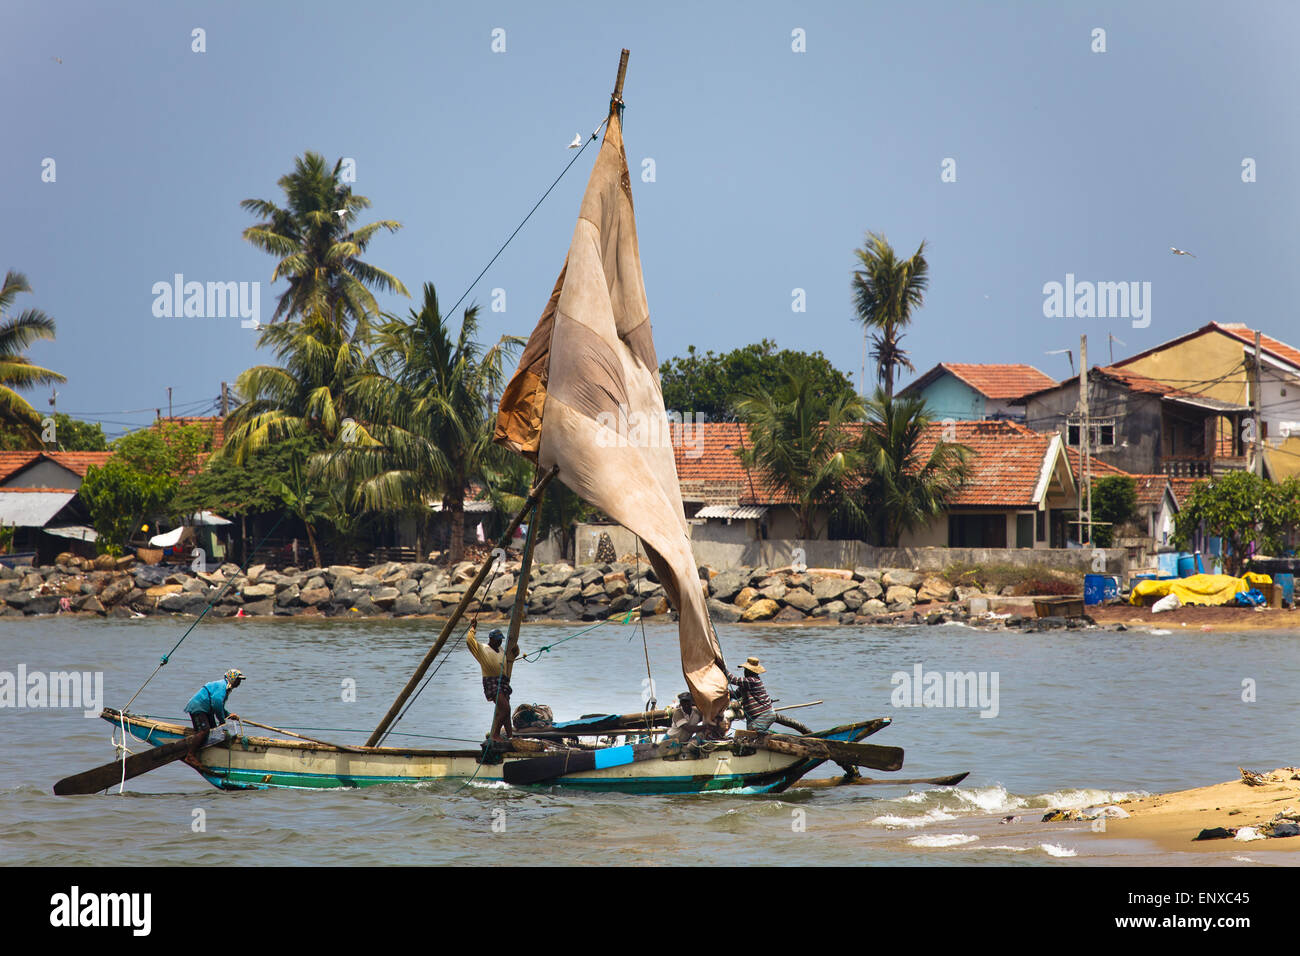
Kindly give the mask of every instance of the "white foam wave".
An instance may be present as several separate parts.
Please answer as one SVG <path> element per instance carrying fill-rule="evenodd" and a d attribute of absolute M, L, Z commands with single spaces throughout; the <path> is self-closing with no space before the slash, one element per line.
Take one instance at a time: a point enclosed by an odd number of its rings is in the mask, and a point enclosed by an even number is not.
<path fill-rule="evenodd" d="M 979 840 L 977 836 L 965 834 L 934 834 L 932 835 L 922 835 L 910 838 L 906 841 L 908 845 L 923 848 L 943 848 L 968 844 Z"/>
<path fill-rule="evenodd" d="M 1056 844 L 1049 844 L 1045 843 L 1041 845 L 1041 849 L 1053 857 L 1073 857 L 1077 856 L 1077 851 L 1073 849 L 1063 847 Z"/>
<path fill-rule="evenodd" d="M 913 828 L 922 827 L 932 823 L 957 819 L 954 815 L 938 808 L 934 808 L 921 815 L 913 816 L 883 815 L 868 822 L 874 826 L 881 826 L 889 828 Z"/>
<path fill-rule="evenodd" d="M 1016 852 L 1027 852 L 1036 849 L 1033 847 L 1021 847 L 1005 845 L 983 845 L 982 849 Z"/>

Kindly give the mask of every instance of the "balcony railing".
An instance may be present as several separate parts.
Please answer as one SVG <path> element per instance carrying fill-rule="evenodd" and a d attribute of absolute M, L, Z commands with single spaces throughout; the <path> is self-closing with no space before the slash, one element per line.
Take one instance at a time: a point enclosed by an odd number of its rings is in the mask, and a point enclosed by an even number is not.
<path fill-rule="evenodd" d="M 1161 460 L 1161 469 L 1166 476 L 1172 478 L 1209 478 L 1233 471 L 1245 470 L 1247 466 L 1246 456 L 1214 457 L 1174 456 L 1163 456 Z"/>

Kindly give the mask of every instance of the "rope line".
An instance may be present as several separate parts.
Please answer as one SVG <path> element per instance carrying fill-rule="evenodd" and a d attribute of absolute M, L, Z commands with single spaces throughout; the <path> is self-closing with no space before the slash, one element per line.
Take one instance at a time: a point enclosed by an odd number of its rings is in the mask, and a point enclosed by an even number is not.
<path fill-rule="evenodd" d="M 163 655 L 154 670 L 121 710 L 126 712 L 134 701 L 157 674 L 161 668 L 167 664 L 171 656 L 198 625 L 215 604 L 227 591 L 238 575 L 232 575 L 213 598 L 208 603 L 204 610 L 185 632 L 169 652 Z M 241 574 L 246 572 L 247 568 L 261 547 L 284 519 L 286 513 L 282 512 L 280 516 L 272 527 L 262 538 L 254 548 L 240 570 Z"/>

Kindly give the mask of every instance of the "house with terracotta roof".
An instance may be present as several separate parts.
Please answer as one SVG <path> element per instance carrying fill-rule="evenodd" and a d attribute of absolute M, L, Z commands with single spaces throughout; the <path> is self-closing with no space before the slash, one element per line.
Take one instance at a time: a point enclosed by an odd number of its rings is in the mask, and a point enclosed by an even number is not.
<path fill-rule="evenodd" d="M 1248 406 L 1151 378 L 1128 367 L 1113 366 L 1089 368 L 1087 377 L 1091 458 L 1132 474 L 1164 474 L 1169 477 L 1202 478 L 1248 467 L 1242 427 L 1251 412 Z M 1082 429 L 1079 376 L 1054 386 L 1013 400 L 1026 409 L 1025 424 L 1037 431 L 1059 432 L 1069 449 L 1081 449 Z"/>
<path fill-rule="evenodd" d="M 915 395 L 924 399 L 934 419 L 963 421 L 1001 418 L 1024 419 L 1024 408 L 1010 403 L 1025 394 L 1056 386 L 1056 380 L 1028 364 L 986 364 L 940 363 L 903 389 L 897 394 L 904 397 Z"/>
<path fill-rule="evenodd" d="M 38 563 L 50 563 L 54 555 L 66 550 L 93 557 L 96 534 L 89 526 L 89 514 L 77 494 L 90 465 L 102 466 L 111 456 L 111 452 L 0 451 L 0 524 L 16 528 L 10 550 L 12 556 L 29 555 Z"/>
<path fill-rule="evenodd" d="M 1260 360 L 1255 360 L 1255 330 L 1242 323 L 1211 322 L 1191 332 L 1114 363 L 1114 367 L 1132 372 L 1208 399 L 1239 407 L 1251 406 L 1254 396 L 1255 369 L 1258 364 L 1261 419 L 1260 435 L 1265 474 L 1278 480 L 1300 473 L 1300 349 L 1260 332 Z M 1253 451 L 1250 432 L 1246 431 L 1246 453 Z"/>
<path fill-rule="evenodd" d="M 1078 535 L 1072 523 L 1078 499 L 1077 482 L 1060 436 L 1040 434 L 1011 421 L 933 422 L 926 430 L 917 452 L 925 459 L 940 440 L 962 444 L 971 449 L 972 477 L 957 495 L 948 513 L 925 529 L 901 537 L 901 547 L 935 546 L 999 548 L 1059 548 Z M 745 468 L 737 453 L 752 443 L 744 422 L 695 424 L 694 446 L 673 434 L 673 446 L 684 505 L 695 536 L 714 541 L 741 542 L 773 538 L 797 538 L 798 528 L 791 497 L 766 483 L 760 471 Z M 823 514 L 817 524 L 826 527 L 830 517 Z"/>
<path fill-rule="evenodd" d="M 1085 472 L 1094 485 L 1100 479 L 1113 476 L 1133 478 L 1135 489 L 1137 518 L 1134 523 L 1142 541 L 1136 544 L 1128 545 L 1133 566 L 1145 566 L 1158 549 L 1171 547 L 1174 521 L 1186 497 L 1180 497 L 1177 488 L 1189 488 L 1201 479 L 1170 479 L 1166 474 L 1130 474 L 1091 456 Z M 1075 473 L 1084 487 L 1085 469 L 1080 449 L 1067 447 L 1067 453 Z"/>

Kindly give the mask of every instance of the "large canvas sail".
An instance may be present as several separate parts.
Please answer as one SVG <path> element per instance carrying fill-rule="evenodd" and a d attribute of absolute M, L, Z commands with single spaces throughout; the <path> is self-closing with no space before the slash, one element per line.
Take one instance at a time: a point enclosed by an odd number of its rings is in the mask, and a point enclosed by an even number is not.
<path fill-rule="evenodd" d="M 521 356 L 519 367 L 502 396 L 494 440 L 537 462 L 544 469 L 559 465 L 558 478 L 583 498 L 640 537 L 669 600 L 679 614 L 679 638 L 684 676 L 705 720 L 716 720 L 729 698 L 722 657 L 707 616 L 704 593 L 691 549 L 667 425 L 643 281 L 619 110 L 613 103 L 602 145 L 586 189 L 567 258 L 548 303 Z"/>

